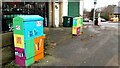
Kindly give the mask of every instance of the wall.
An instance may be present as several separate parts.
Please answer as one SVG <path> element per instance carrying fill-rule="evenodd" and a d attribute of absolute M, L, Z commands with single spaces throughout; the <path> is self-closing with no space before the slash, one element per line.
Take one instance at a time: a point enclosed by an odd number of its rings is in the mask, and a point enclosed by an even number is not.
<path fill-rule="evenodd" d="M 80 10 L 79 9 L 80 13 L 78 13 L 82 16 L 83 16 L 84 4 L 84 0 L 80 0 L 80 5 L 78 6 L 80 6 L 79 8 Z"/>
<path fill-rule="evenodd" d="M 119 0 L 118 5 L 120 8 L 120 2 Z"/>
<path fill-rule="evenodd" d="M 49 2 L 49 27 L 56 27 L 55 24 L 55 19 L 56 21 L 55 16 L 55 11 L 56 13 L 55 6 L 55 2 Z M 58 22 L 60 27 L 61 25 L 62 27 L 62 22 L 63 10 L 63 3 L 61 2 L 57 3 L 59 4 L 58 8 L 59 6 L 59 12 L 56 12 L 60 15 L 58 16 L 59 20 Z"/>
<path fill-rule="evenodd" d="M 0 39 L 0 44 L 3 44 L 1 45 L 0 46 L 0 50 L 2 51 L 2 56 L 1 54 L 2 58 L 0 58 L 0 61 L 2 60 L 2 62 L 0 62 L 0 64 L 1 65 L 3 65 L 7 63 L 12 61 L 13 59 L 14 61 L 14 48 L 13 37 L 13 33 L 12 32 L 8 32 L 0 34 L 0 37 L 3 37 L 1 38 Z"/>
<path fill-rule="evenodd" d="M 58 3 L 60 4 L 59 7 L 60 8 L 59 13 L 59 22 L 60 24 L 59 25 L 60 27 L 63 26 L 63 20 L 62 22 L 63 16 L 63 9 L 64 11 L 63 6 L 63 2 Z M 65 0 L 63 0 L 63 1 L 64 1 Z"/>
<path fill-rule="evenodd" d="M 63 16 L 68 16 L 68 0 L 63 0 Z"/>
<path fill-rule="evenodd" d="M 53 27 L 54 25 L 54 7 L 53 9 L 54 5 L 54 2 L 49 2 L 49 27 Z"/>

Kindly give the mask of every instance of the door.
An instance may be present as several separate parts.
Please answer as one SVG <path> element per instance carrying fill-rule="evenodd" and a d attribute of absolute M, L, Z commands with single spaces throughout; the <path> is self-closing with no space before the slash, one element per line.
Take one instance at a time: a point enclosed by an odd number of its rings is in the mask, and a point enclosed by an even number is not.
<path fill-rule="evenodd" d="M 39 54 L 44 52 L 44 40 L 45 36 L 42 36 L 34 38 L 34 48 L 35 56 Z"/>
<path fill-rule="evenodd" d="M 79 2 L 68 2 L 68 16 L 77 17 L 79 16 Z"/>

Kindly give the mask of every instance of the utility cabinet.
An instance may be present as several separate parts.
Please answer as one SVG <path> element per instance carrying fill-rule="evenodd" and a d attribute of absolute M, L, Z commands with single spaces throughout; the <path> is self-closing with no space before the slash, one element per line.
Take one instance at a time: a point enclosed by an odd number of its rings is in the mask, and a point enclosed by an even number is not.
<path fill-rule="evenodd" d="M 72 31 L 72 35 L 80 35 L 83 31 L 83 18 L 81 17 L 77 17 L 73 18 L 73 20 Z"/>
<path fill-rule="evenodd" d="M 13 19 L 14 36 L 14 40 L 15 54 L 15 60 L 16 64 L 20 65 L 21 66 L 28 66 L 34 63 L 34 62 L 39 60 L 43 58 L 44 56 L 44 40 L 45 36 L 43 26 L 43 22 L 44 18 L 38 15 L 20 15 L 14 18 Z"/>

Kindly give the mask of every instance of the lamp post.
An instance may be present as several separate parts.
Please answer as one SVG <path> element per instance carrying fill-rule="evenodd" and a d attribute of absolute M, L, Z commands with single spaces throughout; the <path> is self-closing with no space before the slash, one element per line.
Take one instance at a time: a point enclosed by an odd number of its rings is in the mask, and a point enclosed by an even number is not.
<path fill-rule="evenodd" d="M 94 7 L 93 18 L 93 24 L 94 26 L 95 18 L 95 7 L 97 3 L 97 0 L 94 0 Z"/>

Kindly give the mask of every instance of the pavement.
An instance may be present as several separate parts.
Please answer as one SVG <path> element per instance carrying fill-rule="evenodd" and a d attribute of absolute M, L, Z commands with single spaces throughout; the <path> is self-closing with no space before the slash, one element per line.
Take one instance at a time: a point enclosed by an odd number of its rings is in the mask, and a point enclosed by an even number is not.
<path fill-rule="evenodd" d="M 84 29 L 84 33 L 82 35 L 78 36 L 72 36 L 71 33 L 72 28 L 50 28 L 49 34 L 45 36 L 52 42 L 54 42 L 55 45 L 51 48 L 46 51 L 51 55 L 49 55 L 45 56 L 45 58 L 41 60 L 36 63 L 32 64 L 31 67 L 38 66 L 118 66 L 118 39 L 115 38 L 118 38 L 118 30 L 117 28 L 109 27 L 101 26 L 103 27 L 95 27 L 89 26 Z M 15 65 L 14 61 L 9 64 L 5 66 L 18 66 L 16 65 Z"/>

